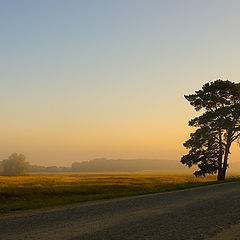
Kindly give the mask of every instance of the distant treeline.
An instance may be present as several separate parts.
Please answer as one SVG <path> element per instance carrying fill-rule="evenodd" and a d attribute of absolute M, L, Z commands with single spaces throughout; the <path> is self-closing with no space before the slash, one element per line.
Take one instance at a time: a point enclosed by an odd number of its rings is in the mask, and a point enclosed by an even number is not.
<path fill-rule="evenodd" d="M 188 169 L 182 165 L 179 161 L 169 160 L 159 160 L 137 159 L 112 159 L 99 158 L 88 161 L 78 162 L 72 163 L 72 167 L 61 167 L 53 166 L 47 167 L 35 165 L 30 165 L 28 171 L 31 172 L 72 172 L 70 171 L 77 172 L 113 172 L 122 171 L 126 172 L 133 171 L 155 170 L 160 171 L 186 172 Z"/>
<path fill-rule="evenodd" d="M 181 172 L 185 171 L 186 173 L 186 168 L 181 164 L 177 161 L 171 160 L 159 160 L 137 159 L 111 159 L 100 158 L 92 160 L 81 162 L 76 162 L 72 164 L 72 170 L 74 171 L 89 172 L 99 172 L 108 171 L 112 172 L 119 171 L 140 171 L 149 170 L 168 171 Z"/>
<path fill-rule="evenodd" d="M 36 165 L 30 165 L 29 170 L 28 168 L 28 172 L 70 172 L 72 171 L 72 167 L 64 167 L 50 166 L 48 167 Z"/>
<path fill-rule="evenodd" d="M 173 172 L 186 173 L 191 171 L 182 165 L 179 161 L 173 160 L 160 160 L 138 159 L 111 159 L 99 158 L 88 161 L 78 162 L 73 162 L 71 167 L 67 167 L 49 166 L 50 167 L 35 165 L 29 165 L 26 169 L 27 172 L 120 172 L 147 171 L 152 171 Z M 240 162 L 235 162 L 230 165 L 231 172 L 240 172 Z M 18 162 L 18 165 L 14 164 L 10 164 L 11 167 L 15 172 L 17 168 L 21 170 L 20 166 L 23 166 L 23 162 Z M 0 161 L 0 176 L 3 172 L 3 165 L 4 161 Z M 4 167 L 6 168 L 9 165 L 9 164 Z M 20 156 L 16 155 L 15 158 Z M 13 175 L 18 175 L 16 174 L 10 174 Z M 10 161 L 5 161 L 6 163 Z M 24 167 L 26 165 L 24 162 Z"/>

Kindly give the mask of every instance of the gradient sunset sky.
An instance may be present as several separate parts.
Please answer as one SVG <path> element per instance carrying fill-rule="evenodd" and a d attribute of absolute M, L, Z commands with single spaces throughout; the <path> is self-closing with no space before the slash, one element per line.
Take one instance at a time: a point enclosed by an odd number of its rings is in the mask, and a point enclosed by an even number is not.
<path fill-rule="evenodd" d="M 201 88 L 204 83 L 221 78 L 239 82 L 240 76 L 240 1 L 236 0 L 155 0 L 95 0 L 75 1 L 47 0 L 14 0 L 8 1 L 0 0 L 0 113 L 0 159 L 5 158 L 13 152 L 24 153 L 32 164 L 69 166 L 74 161 L 88 160 L 99 157 L 114 158 L 139 158 L 179 160 L 186 151 L 182 145 L 194 129 L 188 128 L 188 121 L 197 115 L 183 96 Z M 235 145 L 232 149 L 231 161 L 240 161 L 240 149 Z"/>

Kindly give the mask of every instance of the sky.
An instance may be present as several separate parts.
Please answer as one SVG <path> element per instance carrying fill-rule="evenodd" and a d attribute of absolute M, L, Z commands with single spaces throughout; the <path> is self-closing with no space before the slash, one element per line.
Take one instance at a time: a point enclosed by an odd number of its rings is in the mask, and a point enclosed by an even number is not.
<path fill-rule="evenodd" d="M 22 0 L 0 1 L 0 119 L 0 160 L 14 152 L 23 153 L 31 164 L 66 166 L 70 166 L 72 162 L 87 160 L 100 157 L 113 158 L 138 158 L 179 160 L 187 151 L 182 145 L 188 138 L 192 130 L 188 125 L 188 121 L 198 115 L 184 98 L 184 94 L 189 94 L 201 88 L 204 83 L 220 79 L 239 82 L 240 76 L 239 64 L 240 60 L 240 0 L 168 0 L 100 0 L 64 0 Z M 240 156 L 239 146 L 234 145 L 230 161 L 238 161 Z"/>

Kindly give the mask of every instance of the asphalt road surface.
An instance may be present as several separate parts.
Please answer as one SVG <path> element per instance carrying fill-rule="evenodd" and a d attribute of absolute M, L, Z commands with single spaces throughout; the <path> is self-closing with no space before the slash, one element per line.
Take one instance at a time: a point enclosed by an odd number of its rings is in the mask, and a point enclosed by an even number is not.
<path fill-rule="evenodd" d="M 19 240 L 24 239 L 33 240 L 37 239 L 46 240 L 143 240 L 167 240 L 216 239 L 223 234 L 227 235 L 226 240 L 240 239 L 240 228 L 236 227 L 240 221 L 240 182 L 235 182 L 208 186 L 185 190 L 165 193 L 98 201 L 87 203 L 48 209 L 43 209 L 14 213 L 0 215 L 0 240 Z M 231 231 L 236 235 L 231 237 Z"/>

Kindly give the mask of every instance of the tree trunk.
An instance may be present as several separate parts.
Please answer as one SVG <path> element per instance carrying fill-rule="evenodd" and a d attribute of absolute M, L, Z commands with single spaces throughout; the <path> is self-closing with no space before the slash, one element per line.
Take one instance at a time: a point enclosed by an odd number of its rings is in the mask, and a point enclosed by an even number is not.
<path fill-rule="evenodd" d="M 219 127 L 219 133 L 218 131 L 219 137 L 219 150 L 218 165 L 219 169 L 222 168 L 222 164 L 223 152 L 223 147 L 222 138 L 222 134 L 221 127 Z"/>
<path fill-rule="evenodd" d="M 230 152 L 231 142 L 231 134 L 228 134 L 227 140 L 227 144 L 225 148 L 224 160 L 223 161 L 223 166 L 219 168 L 218 175 L 218 181 L 226 180 L 225 179 L 226 172 L 228 165 L 228 156 Z"/>
<path fill-rule="evenodd" d="M 223 170 L 223 151 L 222 134 L 221 123 L 221 119 L 219 119 L 219 127 L 218 131 L 219 139 L 219 148 L 218 165 L 218 173 L 217 180 L 220 181 L 225 180 L 225 174 Z"/>
<path fill-rule="evenodd" d="M 230 146 L 228 146 L 227 145 L 226 150 L 224 158 L 223 166 L 221 167 L 219 167 L 217 179 L 219 181 L 225 180 L 226 171 L 228 166 L 227 161 L 228 161 L 228 157 L 230 148 Z"/>
<path fill-rule="evenodd" d="M 217 179 L 219 181 L 224 181 L 225 179 L 226 172 L 226 168 L 221 168 L 218 170 L 218 174 Z"/>

